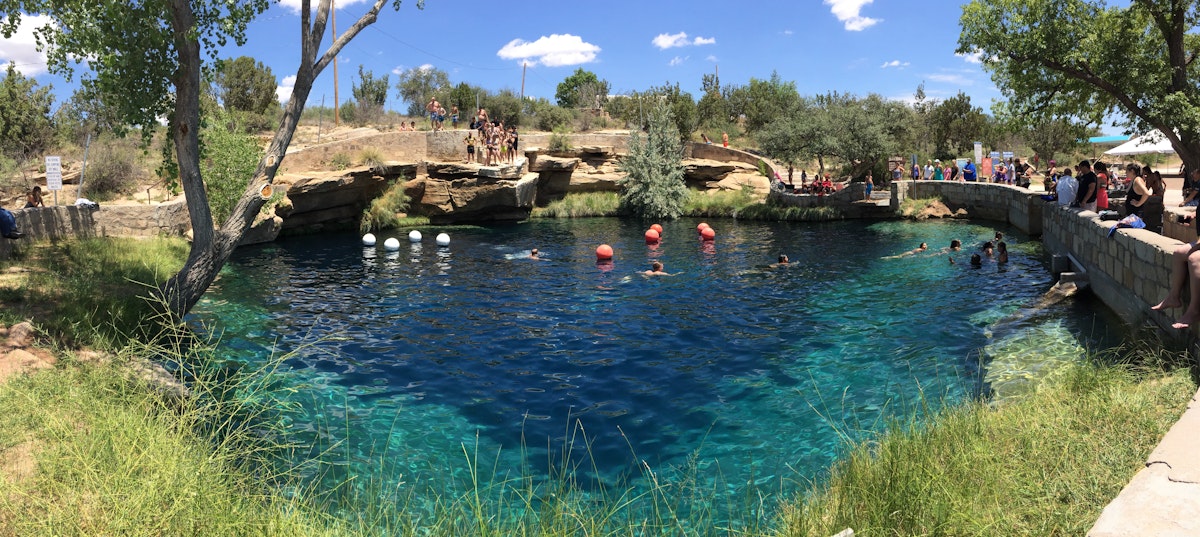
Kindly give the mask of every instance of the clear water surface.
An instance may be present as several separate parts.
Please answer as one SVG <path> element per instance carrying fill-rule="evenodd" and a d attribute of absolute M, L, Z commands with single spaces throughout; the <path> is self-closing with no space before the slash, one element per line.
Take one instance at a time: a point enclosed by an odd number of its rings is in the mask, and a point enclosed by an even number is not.
<path fill-rule="evenodd" d="M 222 348 L 232 360 L 253 366 L 278 353 L 291 353 L 280 373 L 277 395 L 300 406 L 287 424 L 305 446 L 296 458 L 326 460 L 328 466 L 309 465 L 314 487 L 379 485 L 428 488 L 435 493 L 468 478 L 466 459 L 476 459 L 484 476 L 542 475 L 568 464 L 585 488 L 621 482 L 637 487 L 648 467 L 668 480 L 672 472 L 688 474 L 718 493 L 779 495 L 821 475 L 846 442 L 928 402 L 934 407 L 981 394 L 1016 393 L 1054 367 L 1121 338 L 1119 323 L 1098 304 L 1082 298 L 1039 310 L 1032 307 L 1052 283 L 1041 245 L 1008 228 L 962 222 L 751 223 L 717 220 L 715 242 L 698 242 L 694 218 L 665 223 L 664 242 L 648 247 L 641 238 L 648 223 L 613 219 L 585 219 L 454 230 L 450 247 L 436 247 L 430 227 L 422 244 L 410 244 L 400 230 L 401 251 L 363 247 L 354 233 L 307 237 L 240 249 L 195 311 L 196 318 L 223 332 Z M 966 257 L 999 228 L 1009 239 L 1011 262 L 971 268 Z M 604 242 L 617 251 L 612 265 L 598 265 L 593 251 Z M 674 277 L 642 277 L 651 260 L 661 260 Z M 952 265 L 943 250 L 955 238 L 967 246 Z M 923 241 L 931 245 L 930 252 L 891 259 Z M 793 261 L 784 269 L 769 266 L 781 252 Z M 530 247 L 540 248 L 542 260 L 528 259 Z"/>

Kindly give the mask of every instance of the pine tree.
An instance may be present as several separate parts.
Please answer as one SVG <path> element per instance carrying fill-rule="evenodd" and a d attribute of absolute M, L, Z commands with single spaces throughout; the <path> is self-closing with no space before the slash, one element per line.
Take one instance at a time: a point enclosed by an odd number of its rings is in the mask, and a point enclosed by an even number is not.
<path fill-rule="evenodd" d="M 620 182 L 623 187 L 618 208 L 621 213 L 647 219 L 676 219 L 682 214 L 687 192 L 682 164 L 683 148 L 679 132 L 674 123 L 669 107 L 661 101 L 650 111 L 648 131 L 644 138 L 641 132 L 634 132 L 631 136 L 628 155 L 621 160 L 619 169 L 628 175 Z"/>

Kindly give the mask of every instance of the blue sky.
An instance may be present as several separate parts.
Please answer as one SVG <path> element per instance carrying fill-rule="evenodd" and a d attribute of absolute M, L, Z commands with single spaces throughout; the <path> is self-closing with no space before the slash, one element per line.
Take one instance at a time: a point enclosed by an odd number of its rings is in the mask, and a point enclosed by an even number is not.
<path fill-rule="evenodd" d="M 556 85 L 581 66 L 610 82 L 614 94 L 677 82 L 698 100 L 702 75 L 718 71 L 723 84 L 746 84 L 751 78 L 768 79 L 774 70 L 806 96 L 835 91 L 864 95 L 871 92 L 895 99 L 910 99 L 921 82 L 930 98 L 943 99 L 962 91 L 986 111 L 1000 94 L 975 58 L 955 55 L 961 9 L 959 1 L 829 0 L 721 2 L 710 0 L 611 1 L 606 3 L 527 0 L 512 2 L 485 2 L 477 0 L 427 0 L 424 10 L 417 10 L 415 0 L 406 0 L 398 12 L 386 7 L 376 24 L 364 30 L 339 56 L 339 96 L 347 101 L 360 64 L 377 75 L 388 74 L 393 87 L 400 71 L 431 66 L 447 72 L 453 84 L 463 81 L 492 90 L 522 88 L 522 63 L 526 64 L 525 95 L 553 99 Z M 299 27 L 298 0 L 282 0 L 251 25 L 246 46 L 224 50 L 223 57 L 249 55 L 269 66 L 280 82 L 280 93 L 285 96 L 298 59 Z M 20 34 L 0 43 L 0 62 L 15 61 L 20 71 L 44 84 L 53 84 L 61 101 L 74 87 L 47 73 L 29 38 Z M 368 8 L 365 0 L 337 1 L 337 30 L 343 31 Z M 316 82 L 308 104 L 333 103 L 334 75 L 328 68 Z M 401 110 L 405 108 L 393 88 L 387 106 Z"/>

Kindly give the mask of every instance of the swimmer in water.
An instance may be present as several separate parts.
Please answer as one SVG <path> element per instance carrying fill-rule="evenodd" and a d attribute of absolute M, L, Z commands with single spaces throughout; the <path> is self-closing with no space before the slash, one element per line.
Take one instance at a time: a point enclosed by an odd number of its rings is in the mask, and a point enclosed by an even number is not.
<path fill-rule="evenodd" d="M 641 273 L 645 276 L 673 276 L 677 274 L 668 273 L 664 271 L 664 265 L 658 261 L 654 261 L 651 265 L 651 269 Z"/>
<path fill-rule="evenodd" d="M 997 246 L 997 262 L 1002 264 L 1008 262 L 1008 255 L 1007 246 L 1004 241 L 999 241 L 996 246 Z"/>
<path fill-rule="evenodd" d="M 970 263 L 972 267 L 982 267 L 982 259 L 979 253 L 973 253 L 970 259 Z"/>
<path fill-rule="evenodd" d="M 884 257 L 884 259 L 892 259 L 904 257 L 913 255 L 927 251 L 928 247 L 926 242 L 921 242 L 918 247 L 914 249 L 897 255 Z"/>
<path fill-rule="evenodd" d="M 533 248 L 530 252 L 529 258 L 532 259 L 540 259 L 539 256 L 539 252 L 537 248 Z"/>
<path fill-rule="evenodd" d="M 770 268 L 778 268 L 783 267 L 785 268 L 789 265 L 790 261 L 786 254 L 780 253 L 777 259 L 777 262 L 769 265 Z"/>
<path fill-rule="evenodd" d="M 982 248 L 983 254 L 988 258 L 994 258 L 994 244 L 990 241 L 987 242 L 985 242 Z"/>

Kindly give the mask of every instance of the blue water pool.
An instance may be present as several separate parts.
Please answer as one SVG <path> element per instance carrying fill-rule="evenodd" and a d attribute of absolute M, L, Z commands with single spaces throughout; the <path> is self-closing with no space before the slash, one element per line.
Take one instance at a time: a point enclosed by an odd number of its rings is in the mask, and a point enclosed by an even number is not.
<path fill-rule="evenodd" d="M 288 352 L 276 384 L 280 397 L 300 406 L 286 422 L 303 446 L 296 459 L 321 459 L 329 464 L 305 466 L 315 487 L 378 485 L 442 488 L 467 478 L 469 458 L 487 475 L 545 475 L 552 468 L 573 468 L 582 488 L 639 483 L 648 468 L 665 478 L 682 471 L 719 493 L 780 495 L 820 475 L 849 439 L 880 428 L 884 420 L 928 403 L 933 407 L 981 394 L 1016 392 L 1091 348 L 1110 345 L 1121 337 L 1119 325 L 1103 308 L 1083 298 L 1035 311 L 1030 308 L 1052 284 L 1041 246 L 1011 229 L 983 223 L 937 222 L 751 223 L 715 220 L 716 242 L 697 241 L 694 218 L 665 223 L 664 242 L 652 248 L 641 240 L 648 223 L 613 219 L 588 219 L 451 230 L 451 246 L 436 247 L 430 227 L 422 244 L 409 244 L 402 229 L 400 252 L 362 247 L 356 234 L 296 238 L 239 250 L 194 313 L 196 318 L 223 332 L 222 351 L 233 360 L 252 366 Z M 971 268 L 966 256 L 999 228 L 1008 238 L 1011 263 Z M 593 251 L 604 242 L 617 251 L 613 265 L 598 265 Z M 674 277 L 641 277 L 651 260 L 661 260 Z M 953 238 L 964 241 L 954 265 L 942 250 Z M 888 259 L 924 241 L 932 247 L 928 253 Z M 792 258 L 787 268 L 769 267 L 780 252 Z M 542 260 L 527 259 L 530 247 L 540 248 Z"/>

